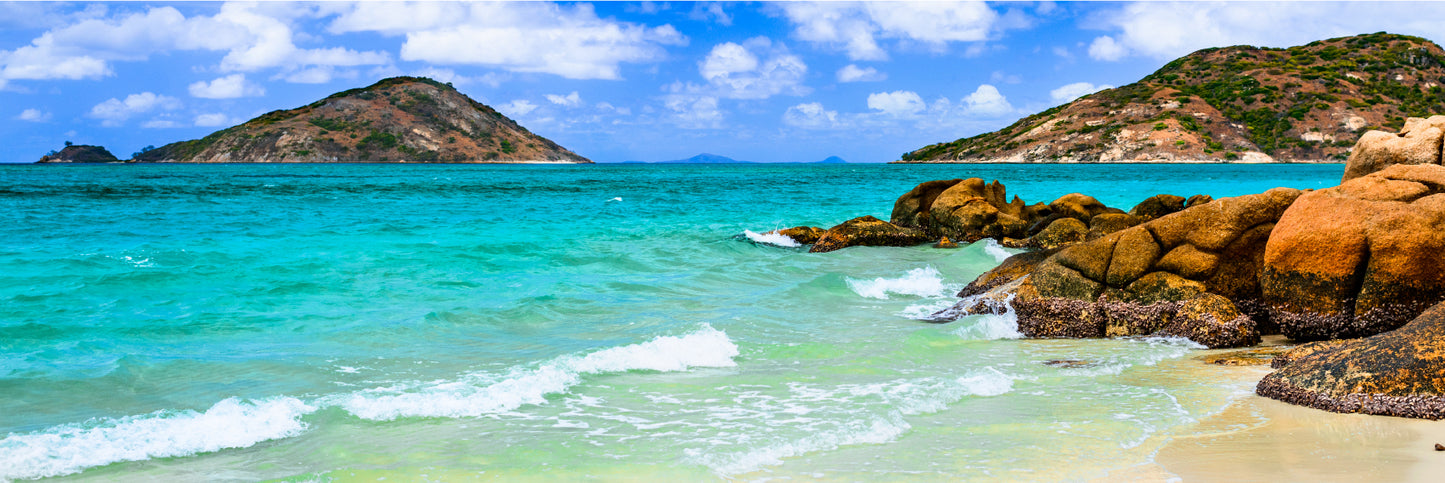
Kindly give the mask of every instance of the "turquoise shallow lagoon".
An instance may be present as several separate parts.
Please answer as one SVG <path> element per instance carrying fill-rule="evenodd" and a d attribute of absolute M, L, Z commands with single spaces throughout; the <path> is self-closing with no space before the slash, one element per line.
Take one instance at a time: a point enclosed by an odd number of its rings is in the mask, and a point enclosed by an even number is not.
<path fill-rule="evenodd" d="M 1153 194 L 1235 196 L 1277 187 L 1322 188 L 1338 184 L 1340 165 L 748 165 L 730 166 L 218 165 L 0 166 L 0 480 L 55 476 L 125 480 L 584 478 L 613 479 L 1089 479 L 1149 464 L 1163 445 L 1252 392 L 1254 379 L 1199 368 L 1190 342 L 1163 339 L 1050 341 L 1019 340 L 1007 316 L 972 317 L 938 326 L 916 319 L 951 304 L 958 289 L 1011 253 L 987 241 L 962 248 L 852 248 L 822 255 L 756 241 L 745 233 L 804 224 L 826 227 L 865 213 L 887 219 L 895 198 L 923 180 L 968 177 L 997 179 L 1030 204 L 1079 191 L 1124 210 Z M 1054 359 L 1083 359 L 1085 368 L 1044 365 Z"/>

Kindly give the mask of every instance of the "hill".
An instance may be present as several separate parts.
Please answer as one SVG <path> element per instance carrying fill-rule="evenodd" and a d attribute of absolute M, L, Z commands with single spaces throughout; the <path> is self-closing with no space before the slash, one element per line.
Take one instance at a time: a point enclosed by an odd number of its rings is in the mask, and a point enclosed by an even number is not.
<path fill-rule="evenodd" d="M 1171 62 L 1138 82 L 1093 94 L 1025 118 L 1002 130 L 925 147 L 902 155 L 901 163 L 1000 162 L 1171 162 L 1175 161 L 1342 162 L 1361 134 L 1370 129 L 1398 130 L 1407 118 L 1445 112 L 1445 51 L 1428 40 L 1408 36 L 1379 33 L 1325 40 L 1285 49 L 1239 46 L 1201 50 Z"/>
<path fill-rule="evenodd" d="M 689 158 L 674 160 L 649 162 L 647 161 L 624 161 L 623 164 L 747 164 L 753 162 L 738 160 L 724 156 L 707 153 L 702 153 Z"/>
<path fill-rule="evenodd" d="M 830 156 L 822 160 L 813 162 L 813 163 L 818 164 L 842 164 L 847 163 L 847 161 L 837 156 Z"/>
<path fill-rule="evenodd" d="M 40 158 L 36 163 L 97 163 L 120 162 L 117 158 L 104 147 L 92 145 L 75 145 L 67 142 L 66 146 L 58 152 L 54 151 Z"/>
<path fill-rule="evenodd" d="M 366 87 L 343 91 L 297 109 L 274 111 L 200 139 L 173 143 L 136 155 L 134 162 L 244 163 L 282 162 L 291 163 L 386 162 L 514 163 L 529 162 L 586 163 L 592 162 L 530 131 L 490 107 L 473 100 L 444 83 L 420 77 L 392 77 Z"/>

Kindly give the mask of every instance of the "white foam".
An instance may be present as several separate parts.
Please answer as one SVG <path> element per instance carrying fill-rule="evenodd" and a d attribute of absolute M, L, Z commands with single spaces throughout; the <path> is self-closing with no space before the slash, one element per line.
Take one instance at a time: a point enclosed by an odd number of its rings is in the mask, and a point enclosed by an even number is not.
<path fill-rule="evenodd" d="M 910 295 L 922 297 L 939 297 L 947 295 L 950 291 L 950 287 L 944 284 L 943 278 L 937 270 L 930 266 L 910 270 L 904 276 L 896 278 L 885 278 L 881 277 L 869 280 L 846 279 L 847 285 L 856 293 L 864 297 L 878 299 L 889 299 L 889 294 Z"/>
<path fill-rule="evenodd" d="M 1009 294 L 1004 302 L 1007 311 L 1001 314 L 984 314 L 975 316 L 972 324 L 961 326 L 952 333 L 966 339 L 979 340 L 1017 339 L 1024 337 L 1018 328 L 1018 321 L 1016 312 L 1012 306 L 1013 294 Z"/>
<path fill-rule="evenodd" d="M 994 257 L 999 264 L 1015 254 L 1020 252 L 1022 250 L 1014 251 L 1002 246 L 992 238 L 988 238 L 984 240 L 985 244 L 983 250 L 985 253 Z"/>
<path fill-rule="evenodd" d="M 87 468 L 125 461 L 138 461 L 154 458 L 184 456 L 230 448 L 248 447 L 263 441 L 294 436 L 305 430 L 308 425 L 300 419 L 317 409 L 299 400 L 288 396 L 257 401 L 245 401 L 235 398 L 223 399 L 204 412 L 171 410 L 116 419 L 108 418 L 58 426 L 27 434 L 12 434 L 0 441 L 0 481 L 60 476 L 79 472 Z"/>
<path fill-rule="evenodd" d="M 614 197 L 607 201 L 615 201 L 619 202 L 623 201 L 623 198 L 619 197 Z"/>
<path fill-rule="evenodd" d="M 456 381 L 446 381 L 424 384 L 373 389 L 333 398 L 332 402 L 358 417 L 374 420 L 390 420 L 402 417 L 473 417 L 510 411 L 524 405 L 546 403 L 546 395 L 563 392 L 581 382 L 582 375 L 624 372 L 633 370 L 682 371 L 694 367 L 732 367 L 739 350 L 726 334 L 709 326 L 705 326 L 697 331 L 680 337 L 662 336 L 643 343 L 605 349 L 582 356 L 570 355 L 557 358 L 534 367 L 517 367 L 500 376 L 482 373 L 469 374 Z"/>
<path fill-rule="evenodd" d="M 911 425 L 895 414 L 891 417 L 875 419 L 868 421 L 854 420 L 836 430 L 820 432 L 799 440 L 782 442 L 741 453 L 727 454 L 709 454 L 696 449 L 684 450 L 686 455 L 709 467 L 721 475 L 726 476 L 754 471 L 763 467 L 782 464 L 784 458 L 798 456 L 813 452 L 833 450 L 845 445 L 889 443 L 910 429 Z"/>
<path fill-rule="evenodd" d="M 749 230 L 744 230 L 744 235 L 749 239 L 756 243 L 766 244 L 776 246 L 794 248 L 802 245 L 790 237 L 781 234 L 775 231 L 771 231 L 760 234 Z"/>

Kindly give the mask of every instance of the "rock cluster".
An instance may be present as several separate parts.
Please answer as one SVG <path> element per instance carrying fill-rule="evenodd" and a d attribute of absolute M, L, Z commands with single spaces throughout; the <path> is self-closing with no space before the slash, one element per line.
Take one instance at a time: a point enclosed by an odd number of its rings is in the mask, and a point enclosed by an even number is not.
<path fill-rule="evenodd" d="M 1433 116 L 1425 119 L 1409 117 L 1399 133 L 1391 133 L 1380 131 L 1369 131 L 1360 137 L 1347 161 L 1342 183 L 1379 171 L 1393 165 L 1442 164 L 1442 138 L 1445 138 L 1445 116 Z"/>
<path fill-rule="evenodd" d="M 1429 309 L 1399 329 L 1367 338 L 1305 345 L 1275 359 L 1277 371 L 1263 378 L 1256 388 L 1257 394 L 1290 403 L 1338 412 L 1360 413 L 1439 420 L 1445 417 L 1445 303 Z"/>

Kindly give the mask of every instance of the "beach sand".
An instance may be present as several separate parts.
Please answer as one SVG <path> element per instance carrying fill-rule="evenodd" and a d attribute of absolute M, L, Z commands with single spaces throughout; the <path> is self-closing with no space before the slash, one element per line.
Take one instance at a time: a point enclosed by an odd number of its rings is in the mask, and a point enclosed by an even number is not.
<path fill-rule="evenodd" d="M 1445 452 L 1434 451 L 1435 443 L 1445 444 L 1445 422 L 1355 414 L 1340 414 L 1292 405 L 1250 394 L 1191 427 L 1179 429 L 1155 455 L 1153 463 L 1113 471 L 1100 481 L 1193 481 L 1270 482 L 1293 481 L 1328 482 L 1445 482 Z M 1206 370 L 1224 371 L 1229 377 L 1257 381 L 1272 370 L 1267 366 L 1230 367 L 1199 363 Z"/>

